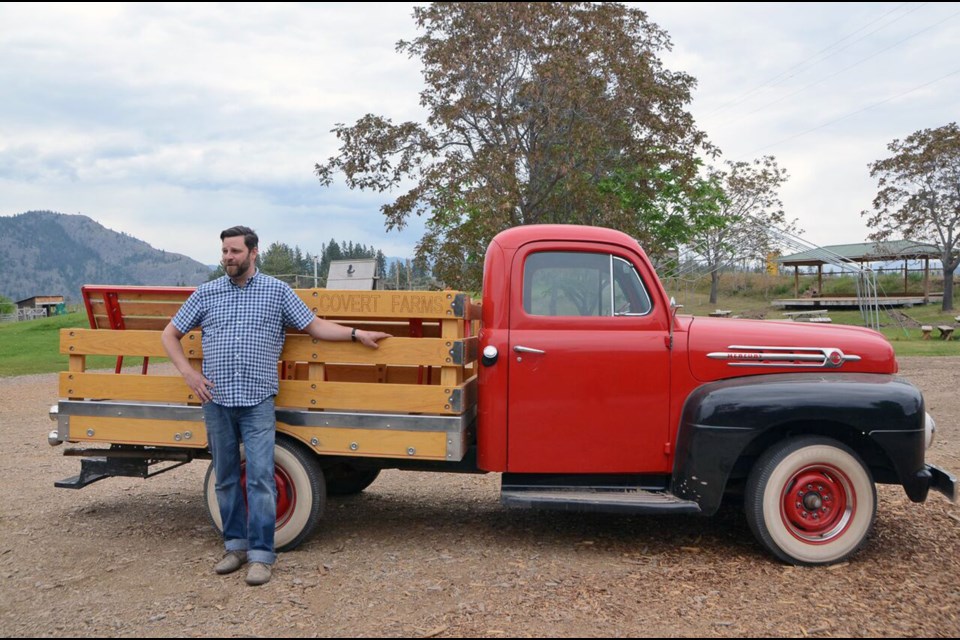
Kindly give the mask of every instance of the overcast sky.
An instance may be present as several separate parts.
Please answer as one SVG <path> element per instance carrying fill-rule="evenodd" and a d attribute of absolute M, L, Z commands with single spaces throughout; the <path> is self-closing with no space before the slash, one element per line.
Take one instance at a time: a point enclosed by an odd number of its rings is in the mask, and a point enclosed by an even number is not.
<path fill-rule="evenodd" d="M 423 85 L 418 61 L 395 52 L 396 41 L 417 36 L 409 3 L 221 4 L 96 4 L 0 3 L 0 216 L 41 209 L 89 216 L 112 230 L 125 232 L 161 249 L 182 253 L 211 265 L 219 259 L 219 231 L 238 223 L 257 229 L 263 248 L 278 240 L 315 254 L 331 238 L 372 245 L 392 256 L 409 256 L 424 227 L 415 219 L 404 232 L 385 232 L 379 206 L 393 197 L 348 190 L 343 184 L 322 188 L 312 169 L 338 150 L 332 127 L 372 113 L 399 120 L 423 120 L 417 97 Z M 670 34 L 675 49 L 662 57 L 668 69 L 689 73 L 699 81 L 690 109 L 701 127 L 729 160 L 746 161 L 773 154 L 791 176 L 781 193 L 788 217 L 798 219 L 806 240 L 819 245 L 866 241 L 867 231 L 859 211 L 869 208 L 878 188 L 866 165 L 888 155 L 887 144 L 919 130 L 956 122 L 960 113 L 960 2 L 933 3 L 633 3 Z"/>

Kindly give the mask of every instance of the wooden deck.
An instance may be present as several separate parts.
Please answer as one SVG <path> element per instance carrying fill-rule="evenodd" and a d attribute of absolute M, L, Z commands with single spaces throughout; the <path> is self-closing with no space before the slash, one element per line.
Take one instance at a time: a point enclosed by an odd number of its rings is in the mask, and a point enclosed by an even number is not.
<path fill-rule="evenodd" d="M 854 309 L 859 308 L 860 303 L 856 297 L 822 297 L 818 298 L 805 298 L 779 299 L 771 302 L 773 307 L 786 309 L 793 308 L 820 309 L 842 309 L 847 308 Z M 926 302 L 923 296 L 892 296 L 879 299 L 881 306 L 896 307 L 905 307 L 918 306 L 927 303 L 941 303 L 943 294 L 930 295 Z"/>

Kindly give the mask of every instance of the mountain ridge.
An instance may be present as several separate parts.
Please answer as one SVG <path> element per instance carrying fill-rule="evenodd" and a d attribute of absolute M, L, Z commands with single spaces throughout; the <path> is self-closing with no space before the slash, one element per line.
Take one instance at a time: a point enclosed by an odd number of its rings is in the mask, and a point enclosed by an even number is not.
<path fill-rule="evenodd" d="M 63 295 L 68 304 L 81 301 L 80 287 L 85 284 L 194 286 L 205 282 L 212 271 L 209 267 L 187 256 L 155 248 L 145 242 L 127 234 L 109 229 L 87 216 L 67 214 L 50 211 L 30 211 L 10 216 L 0 216 L 0 294 L 16 301 L 39 295 Z"/>

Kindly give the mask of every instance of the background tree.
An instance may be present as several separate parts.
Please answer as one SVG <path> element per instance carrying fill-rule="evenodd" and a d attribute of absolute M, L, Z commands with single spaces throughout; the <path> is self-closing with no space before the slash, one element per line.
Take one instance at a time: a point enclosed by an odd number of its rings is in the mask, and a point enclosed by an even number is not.
<path fill-rule="evenodd" d="M 305 273 L 302 254 L 299 247 L 293 248 L 283 243 L 274 242 L 261 254 L 259 268 L 264 273 L 275 276 L 287 276 Z"/>
<path fill-rule="evenodd" d="M 720 214 L 722 207 L 727 204 L 724 192 L 717 176 L 682 180 L 670 170 L 659 167 L 638 167 L 628 171 L 619 169 L 600 181 L 600 190 L 617 195 L 625 211 L 633 211 L 636 218 L 630 230 L 658 269 L 664 266 L 680 245 L 689 244 L 696 233 L 724 227 L 730 220 Z"/>
<path fill-rule="evenodd" d="M 786 170 L 780 168 L 773 156 L 766 156 L 751 163 L 726 161 L 726 170 L 710 169 L 708 182 L 720 186 L 725 196 L 718 202 L 720 207 L 692 229 L 691 244 L 693 251 L 704 259 L 711 276 L 710 303 L 717 304 L 720 279 L 723 269 L 737 259 L 763 258 L 776 243 L 774 233 L 777 229 L 797 233 L 795 221 L 787 223 L 778 191 L 788 177 Z"/>
<path fill-rule="evenodd" d="M 339 124 L 333 129 L 341 143 L 339 154 L 314 167 L 322 184 L 331 185 L 335 174 L 342 171 L 349 187 L 384 192 L 403 187 L 409 190 L 382 207 L 387 229 L 402 228 L 411 214 L 427 216 L 427 231 L 417 248 L 418 259 L 433 264 L 447 285 L 478 289 L 483 249 L 496 232 L 512 226 L 539 223 L 578 223 L 608 226 L 631 232 L 637 219 L 615 194 L 598 188 L 599 182 L 619 169 L 662 167 L 682 181 L 696 175 L 695 153 L 710 149 L 686 109 L 695 79 L 664 69 L 657 55 L 671 46 L 667 33 L 648 20 L 645 12 L 617 3 L 560 2 L 554 3 L 435 3 L 414 9 L 414 19 L 424 34 L 410 42 L 399 41 L 397 50 L 422 59 L 425 86 L 419 100 L 428 113 L 425 123 L 399 123 L 368 113 L 351 126 Z M 652 179 L 644 185 L 652 197 L 661 187 Z"/>
<path fill-rule="evenodd" d="M 295 287 L 308 287 L 314 285 L 313 277 L 316 257 L 309 252 L 305 253 L 297 246 L 292 247 L 282 242 L 272 242 L 257 258 L 257 267 L 264 273 L 279 277 Z M 353 259 L 377 259 L 378 274 L 383 275 L 386 271 L 386 258 L 382 251 L 351 241 L 338 241 L 331 239 L 329 243 L 325 244 L 316 258 L 317 287 L 325 287 L 331 261 Z M 226 274 L 221 264 L 209 275 L 208 280 L 212 280 Z"/>
<path fill-rule="evenodd" d="M 960 163 L 960 130 L 955 122 L 935 129 L 926 129 L 915 132 L 903 140 L 896 139 L 886 147 L 893 155 L 869 165 L 871 178 L 878 178 L 879 191 L 873 202 L 873 213 L 862 211 L 861 216 L 868 216 L 867 225 L 875 231 L 868 237 L 874 241 L 887 240 L 894 236 L 918 242 L 935 245 L 939 249 L 944 274 L 943 311 L 953 310 L 953 276 L 960 262 Z"/>

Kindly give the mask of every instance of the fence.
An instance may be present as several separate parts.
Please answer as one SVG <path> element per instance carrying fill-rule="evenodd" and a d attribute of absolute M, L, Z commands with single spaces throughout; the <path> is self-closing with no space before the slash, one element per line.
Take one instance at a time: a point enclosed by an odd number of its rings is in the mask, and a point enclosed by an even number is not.
<path fill-rule="evenodd" d="M 47 310 L 44 308 L 21 308 L 15 313 L 0 315 L 0 323 L 19 321 L 30 320 L 43 317 L 47 317 Z"/>

